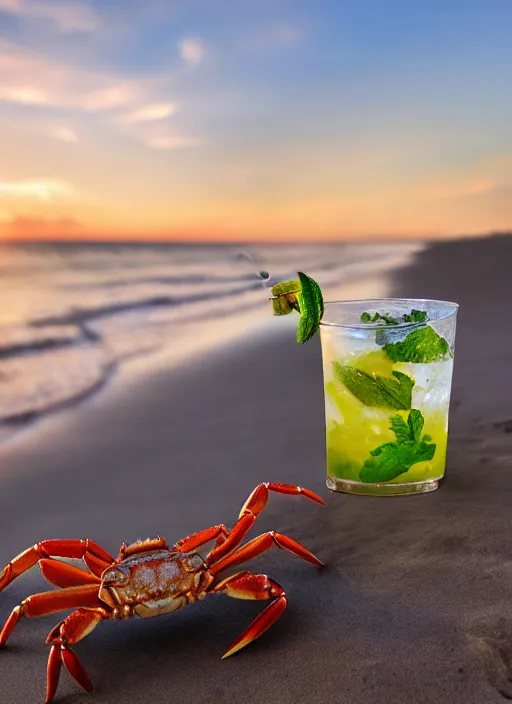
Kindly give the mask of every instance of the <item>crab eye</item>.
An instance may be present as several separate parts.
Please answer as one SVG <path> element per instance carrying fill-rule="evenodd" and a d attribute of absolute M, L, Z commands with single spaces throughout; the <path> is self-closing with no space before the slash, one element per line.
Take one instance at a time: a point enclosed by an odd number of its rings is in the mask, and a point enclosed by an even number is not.
<path fill-rule="evenodd" d="M 120 585 L 127 582 L 127 577 L 126 573 L 122 570 L 117 568 L 112 568 L 103 574 L 103 581 L 105 584 Z"/>
<path fill-rule="evenodd" d="M 191 553 L 185 557 L 183 562 L 185 569 L 190 570 L 195 570 L 199 568 L 203 565 L 203 560 L 199 554 L 195 553 Z"/>

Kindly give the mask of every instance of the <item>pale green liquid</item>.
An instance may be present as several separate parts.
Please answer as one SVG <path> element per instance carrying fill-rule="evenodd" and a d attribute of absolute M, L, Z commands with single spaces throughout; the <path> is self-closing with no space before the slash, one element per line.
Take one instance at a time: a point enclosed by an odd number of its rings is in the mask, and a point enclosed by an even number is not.
<path fill-rule="evenodd" d="M 423 432 L 429 435 L 436 448 L 432 460 L 415 463 L 409 470 L 385 483 L 389 485 L 422 482 L 439 479 L 444 475 L 446 459 L 449 401 L 453 360 L 425 364 L 395 363 L 382 350 L 347 355 L 342 359 L 333 355 L 325 367 L 326 432 L 327 436 L 327 476 L 352 482 L 361 482 L 360 472 L 366 460 L 371 457 L 370 452 L 386 442 L 396 442 L 396 437 L 390 428 L 390 417 L 399 413 L 406 421 L 410 411 L 399 411 L 387 408 L 375 408 L 366 406 L 344 386 L 330 370 L 333 361 L 359 369 L 367 373 L 391 377 L 394 370 L 405 373 L 416 381 L 412 396 L 412 407 L 421 411 L 425 422 Z M 366 484 L 369 491 L 373 484 Z M 366 493 L 364 486 L 361 493 Z"/>

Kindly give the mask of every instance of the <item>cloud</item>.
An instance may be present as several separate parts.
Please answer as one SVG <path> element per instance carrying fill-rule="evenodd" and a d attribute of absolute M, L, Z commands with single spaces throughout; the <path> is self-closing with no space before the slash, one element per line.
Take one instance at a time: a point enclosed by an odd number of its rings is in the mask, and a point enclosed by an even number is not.
<path fill-rule="evenodd" d="M 130 124 L 158 121 L 166 118 L 176 113 L 179 109 L 179 105 L 176 103 L 155 103 L 153 104 L 145 105 L 131 112 L 119 116 L 118 120 L 123 123 Z"/>
<path fill-rule="evenodd" d="M 0 11 L 4 11 L 24 18 L 36 20 L 47 20 L 56 24 L 62 32 L 73 32 L 77 31 L 86 32 L 95 30 L 99 23 L 97 16 L 89 5 L 84 2 L 72 2 L 67 0 L 60 2 L 46 2 L 42 0 L 0 0 Z"/>
<path fill-rule="evenodd" d="M 172 136 L 161 136 L 157 137 L 151 137 L 146 140 L 146 145 L 154 149 L 164 150 L 183 149 L 197 147 L 205 144 L 205 141 L 199 138 Z"/>
<path fill-rule="evenodd" d="M 460 198 L 464 198 L 489 193 L 495 190 L 498 185 L 494 180 L 488 179 L 479 179 L 473 181 L 459 184 L 449 185 L 445 187 L 434 187 L 421 190 L 420 195 L 428 199 L 443 200 L 448 200 Z"/>
<path fill-rule="evenodd" d="M 44 180 L 5 182 L 0 182 L 0 198 L 23 198 L 36 199 L 40 201 L 49 201 L 57 197 L 66 197 L 72 194 L 73 190 L 71 186 L 64 182 L 56 180 Z"/>
<path fill-rule="evenodd" d="M 115 129 L 125 136 L 157 149 L 171 149 L 199 145 L 199 140 L 195 138 L 168 136 L 166 131 L 155 131 L 159 126 L 166 127 L 165 121 L 181 109 L 181 104 L 170 98 L 170 74 L 138 77 L 111 75 L 52 61 L 45 57 L 0 40 L 0 101 L 41 109 L 57 109 L 76 110 L 102 120 L 106 127 Z M 46 129 L 56 139 L 69 142 L 77 141 L 77 136 L 69 127 L 61 126 Z"/>
<path fill-rule="evenodd" d="M 26 51 L 7 43 L 0 42 L 0 100 L 13 103 L 38 106 L 74 108 L 91 112 L 104 111 L 137 106 L 146 99 L 147 86 L 141 81 L 128 80 L 59 63 L 55 63 L 45 57 Z"/>
<path fill-rule="evenodd" d="M 10 102 L 31 105 L 44 105 L 47 101 L 47 96 L 44 91 L 29 87 L 3 86 L 0 85 L 0 99 L 6 102 Z"/>
<path fill-rule="evenodd" d="M 74 130 L 69 127 L 65 125 L 61 125 L 56 127 L 52 130 L 51 135 L 56 139 L 65 142 L 70 143 L 74 143 L 78 141 L 78 138 Z"/>
<path fill-rule="evenodd" d="M 200 64 L 204 57 L 204 47 L 201 39 L 194 37 L 190 37 L 181 40 L 178 44 L 179 53 L 183 61 L 191 65 L 196 65 Z"/>
<path fill-rule="evenodd" d="M 87 111 L 107 111 L 122 107 L 136 102 L 139 91 L 136 85 L 128 82 L 115 85 L 86 94 L 84 94 L 80 106 Z"/>

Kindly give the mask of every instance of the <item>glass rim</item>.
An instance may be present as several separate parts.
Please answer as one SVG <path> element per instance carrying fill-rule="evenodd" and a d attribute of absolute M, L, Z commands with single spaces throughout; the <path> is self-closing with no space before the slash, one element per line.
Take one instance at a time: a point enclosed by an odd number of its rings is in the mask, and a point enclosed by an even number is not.
<path fill-rule="evenodd" d="M 447 312 L 432 319 L 425 322 L 439 322 L 448 319 L 456 314 L 459 308 L 459 304 L 449 301 L 434 299 L 402 298 L 390 297 L 385 298 L 373 298 L 351 299 L 329 301 L 325 301 L 324 306 L 324 316 L 326 306 L 339 306 L 364 303 L 368 304 L 376 302 L 395 302 L 417 304 L 436 303 L 447 307 Z M 389 328 L 398 329 L 418 326 L 426 324 L 421 322 L 404 322 L 392 325 L 383 325 L 382 322 L 370 322 L 366 323 L 359 321 L 352 323 L 346 323 L 330 322 L 322 318 L 319 326 L 367 330 Z"/>

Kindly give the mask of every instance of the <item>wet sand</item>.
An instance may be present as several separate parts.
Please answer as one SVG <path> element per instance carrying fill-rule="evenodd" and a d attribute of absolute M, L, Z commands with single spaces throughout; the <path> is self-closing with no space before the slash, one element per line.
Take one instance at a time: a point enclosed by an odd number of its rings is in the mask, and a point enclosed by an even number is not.
<path fill-rule="evenodd" d="M 266 604 L 219 597 L 207 599 L 170 616 L 140 621 L 103 623 L 76 648 L 96 687 L 89 696 L 64 672 L 55 701 L 144 704 L 254 703 L 429 704 L 497 704 L 512 698 L 512 414 L 510 371 L 512 336 L 510 325 L 512 238 L 494 238 L 434 244 L 405 269 L 396 272 L 393 295 L 453 299 L 461 305 L 458 326 L 447 479 L 440 490 L 429 495 L 395 498 L 353 497 L 329 492 L 325 487 L 324 415 L 319 339 L 299 347 L 288 324 L 281 333 L 236 343 L 170 371 L 163 367 L 141 378 L 122 373 L 109 390 L 76 409 L 57 415 L 0 448 L 0 564 L 41 538 L 89 536 L 116 554 L 121 541 L 162 534 L 172 542 L 200 528 L 222 522 L 232 525 L 246 496 L 260 480 L 298 483 L 320 493 L 328 503 L 324 508 L 300 497 L 272 496 L 250 536 L 273 529 L 299 540 L 328 565 L 322 571 L 284 552 L 273 549 L 247 566 L 268 574 L 286 589 L 290 605 L 277 624 L 255 643 L 223 662 L 220 655 Z M 0 657 L 0 701 L 13 704 L 44 701 L 48 630 L 60 620 L 59 615 L 21 622 Z M 35 567 L 0 594 L 0 620 L 26 595 L 48 588 Z"/>

